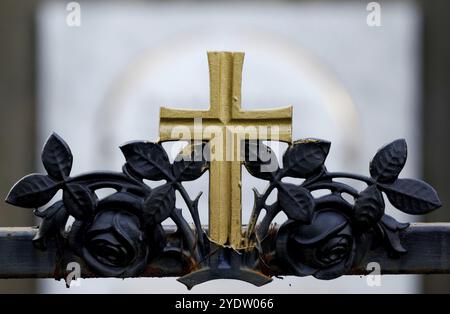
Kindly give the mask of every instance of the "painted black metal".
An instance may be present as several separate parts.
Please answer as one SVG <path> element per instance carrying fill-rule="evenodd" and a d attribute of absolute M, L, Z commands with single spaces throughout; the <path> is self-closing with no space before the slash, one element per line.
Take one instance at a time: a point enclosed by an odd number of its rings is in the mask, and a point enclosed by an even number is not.
<path fill-rule="evenodd" d="M 228 278 L 240 279 L 259 285 L 267 283 L 274 274 L 312 275 L 320 279 L 332 279 L 348 273 L 373 249 L 383 246 L 393 259 L 407 253 L 400 240 L 399 232 L 408 228 L 408 224 L 400 223 L 384 213 L 384 193 L 391 204 L 403 212 L 417 215 L 429 212 L 441 206 L 436 190 L 423 181 L 397 178 L 406 161 L 407 149 L 405 140 L 397 140 L 380 149 L 370 163 L 370 177 L 337 172 L 329 172 L 324 165 L 330 146 L 329 142 L 316 139 L 305 139 L 293 143 L 284 154 L 281 168 L 269 147 L 258 141 L 245 142 L 245 166 L 252 175 L 270 183 L 263 194 L 254 189 L 255 203 L 246 234 L 248 247 L 237 251 L 225 246 L 219 246 L 210 241 L 200 222 L 198 204 L 201 194 L 192 200 L 182 183 L 198 179 L 210 166 L 203 154 L 204 143 L 192 145 L 171 163 L 161 143 L 133 142 L 120 147 L 126 159 L 122 173 L 98 172 L 70 177 L 73 157 L 69 147 L 58 135 L 52 134 L 43 148 L 42 159 L 47 174 L 32 174 L 19 181 L 11 190 L 6 201 L 16 206 L 34 208 L 34 214 L 43 220 L 33 242 L 38 249 L 45 250 L 48 240 L 56 242 L 59 257 L 68 251 L 80 258 L 97 277 L 131 277 L 152 274 L 156 275 L 172 273 L 167 264 L 177 273 L 185 276 L 179 279 L 189 287 L 211 279 Z M 194 222 L 194 229 L 189 225 L 175 201 L 176 191 L 180 194 Z M 283 211 L 289 219 L 279 228 L 271 228 L 274 217 Z M 339 179 L 351 179 L 363 182 L 367 187 L 360 192 Z M 161 223 L 169 218 L 174 221 L 177 229 L 170 232 L 162 228 Z M 116 192 L 106 197 L 100 198 L 96 192 L 104 188 L 112 188 Z M 59 190 L 63 190 L 62 199 L 43 209 Z M 164 181 L 162 185 L 152 189 L 143 180 Z M 286 176 L 303 179 L 301 184 L 285 183 Z M 267 204 L 268 197 L 275 189 L 279 195 L 273 204 Z M 65 230 L 69 215 L 76 219 L 69 230 Z M 327 192 L 318 197 L 313 196 L 313 192 L 320 190 Z M 187 151 L 191 158 L 183 158 Z"/>

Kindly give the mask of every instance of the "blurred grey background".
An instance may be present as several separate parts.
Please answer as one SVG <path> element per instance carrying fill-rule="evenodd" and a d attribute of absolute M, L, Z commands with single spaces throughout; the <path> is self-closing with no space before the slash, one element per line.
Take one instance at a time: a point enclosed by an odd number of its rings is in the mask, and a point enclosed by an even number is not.
<path fill-rule="evenodd" d="M 234 50 L 246 52 L 243 80 L 243 108 L 259 108 L 294 105 L 294 137 L 319 137 L 331 140 L 333 148 L 327 164 L 330 169 L 367 173 L 368 162 L 378 147 L 395 138 L 406 137 L 410 152 L 405 175 L 423 178 L 437 188 L 445 208 L 425 218 L 430 221 L 449 221 L 450 213 L 445 207 L 450 196 L 448 160 L 449 106 L 445 104 L 449 92 L 450 74 L 450 45 L 447 39 L 450 24 L 444 16 L 449 4 L 444 1 L 381 1 L 381 27 L 369 27 L 366 22 L 368 1 L 248 1 L 244 2 L 162 1 L 81 1 L 81 27 L 69 27 L 66 23 L 68 1 L 7 1 L 0 2 L 0 120 L 2 153 L 0 157 L 0 195 L 5 196 L 12 184 L 28 172 L 40 171 L 39 150 L 48 135 L 55 130 L 68 141 L 75 155 L 74 173 L 102 169 L 119 169 L 123 161 L 117 146 L 130 139 L 156 139 L 159 106 L 207 108 L 209 95 L 206 50 Z M 364 278 L 346 277 L 330 282 L 321 282 L 311 278 L 285 278 L 260 289 L 229 281 L 211 282 L 191 292 L 260 292 L 264 293 L 343 292 L 450 292 L 449 276 L 386 276 L 380 288 L 367 288 Z M 81 286 L 66 290 L 62 282 L 50 280 L 0 280 L 0 292 L 63 292 L 72 293 L 95 292 L 185 292 L 185 288 L 171 279 L 137 279 L 123 280 L 84 280 Z M 0 226 L 22 226 L 35 224 L 31 212 L 2 204 L 0 208 Z M 262 185 L 244 174 L 243 208 L 245 218 L 252 201 L 245 188 Z M 205 190 L 208 181 L 204 179 L 189 187 L 190 191 Z M 396 216 L 405 221 L 412 217 Z"/>

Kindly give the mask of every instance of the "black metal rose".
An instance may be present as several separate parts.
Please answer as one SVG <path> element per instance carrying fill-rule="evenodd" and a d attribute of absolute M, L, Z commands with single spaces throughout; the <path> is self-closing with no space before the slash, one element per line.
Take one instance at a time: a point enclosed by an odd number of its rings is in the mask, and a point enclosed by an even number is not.
<path fill-rule="evenodd" d="M 82 251 L 82 256 L 91 268 L 98 272 L 107 276 L 126 276 L 130 274 L 138 273 L 144 269 L 147 262 L 149 251 L 144 234 L 141 229 L 141 225 L 139 219 L 134 214 L 124 211 L 106 210 L 97 214 L 90 226 L 86 229 Z"/>
<path fill-rule="evenodd" d="M 103 276 L 112 277 L 126 277 L 138 275 L 144 271 L 149 261 L 160 253 L 162 248 L 165 244 L 164 232 L 159 224 L 148 226 L 145 222 L 141 208 L 141 199 L 129 193 L 117 192 L 101 200 L 95 210 L 96 214 L 91 221 L 76 220 L 71 229 L 68 242 L 78 255 L 82 256 L 90 269 Z"/>
<path fill-rule="evenodd" d="M 277 241 L 277 252 L 279 257 L 284 260 L 296 275 L 301 276 L 305 276 L 312 275 L 319 279 L 333 279 L 346 273 L 352 266 L 355 256 L 356 247 L 351 223 L 348 217 L 336 210 L 327 208 L 319 210 L 315 213 L 311 224 L 306 224 L 293 221 L 289 221 L 283 226 L 280 229 Z"/>

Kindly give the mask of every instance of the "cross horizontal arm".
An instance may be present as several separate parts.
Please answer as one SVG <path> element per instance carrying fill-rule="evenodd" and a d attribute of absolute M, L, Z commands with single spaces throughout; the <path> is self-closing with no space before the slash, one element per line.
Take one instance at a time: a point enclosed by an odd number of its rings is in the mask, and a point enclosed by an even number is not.
<path fill-rule="evenodd" d="M 349 275 L 362 275 L 367 274 L 366 267 L 369 262 L 376 262 L 380 264 L 382 274 L 450 274 L 450 259 L 444 258 L 450 251 L 450 223 L 417 223 L 405 230 L 400 232 L 400 237 L 403 245 L 409 253 L 398 258 L 390 258 L 382 247 L 369 252 L 363 260 L 353 268 Z M 67 253 L 61 260 L 57 260 L 56 245 L 55 241 L 49 241 L 47 251 L 41 251 L 34 248 L 31 240 L 35 235 L 38 229 L 29 227 L 13 228 L 0 228 L 0 278 L 62 278 L 68 263 L 75 261 L 81 263 L 81 277 L 98 277 L 89 272 L 80 259 L 74 255 Z M 142 277 L 154 277 L 181 276 L 185 274 L 187 270 L 177 269 L 169 269 L 157 261 L 148 266 Z M 289 275 L 289 273 L 284 272 L 278 273 L 266 274 L 271 276 L 276 275 Z M 179 241 L 171 237 L 171 241 Z M 169 226 L 164 228 L 175 229 Z"/>
<path fill-rule="evenodd" d="M 242 110 L 241 108 L 237 108 L 233 107 L 232 112 L 232 116 L 233 120 L 243 119 L 244 120 L 253 120 L 257 121 L 262 120 L 268 120 L 267 122 L 271 123 L 273 120 L 282 119 L 287 119 L 292 120 L 292 106 L 287 106 L 283 107 L 271 108 L 266 109 L 250 110 Z M 195 109 L 180 109 L 161 107 L 160 110 L 160 117 L 162 120 L 167 119 L 171 120 L 176 119 L 182 117 L 188 119 L 192 119 L 201 117 L 205 119 L 212 118 L 217 118 L 218 114 L 210 109 L 201 110 Z"/>
<path fill-rule="evenodd" d="M 239 134 L 241 139 L 248 139 L 269 140 L 286 142 L 290 143 L 292 136 L 291 119 L 281 119 L 272 124 L 268 123 L 260 127 L 251 120 L 239 120 L 229 124 L 225 127 L 219 123 L 214 119 L 203 119 L 201 122 L 201 128 L 193 124 L 191 119 L 178 118 L 171 121 L 161 123 L 159 141 L 189 140 L 196 139 L 209 140 L 213 137 L 217 137 L 220 130 L 226 130 L 234 134 Z M 225 137 L 226 133 L 221 135 Z M 196 137 L 193 136 L 197 133 Z"/>

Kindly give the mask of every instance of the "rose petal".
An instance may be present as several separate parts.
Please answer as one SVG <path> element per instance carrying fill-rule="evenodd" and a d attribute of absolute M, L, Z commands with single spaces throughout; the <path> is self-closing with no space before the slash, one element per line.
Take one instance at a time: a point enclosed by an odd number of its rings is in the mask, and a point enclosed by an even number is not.
<path fill-rule="evenodd" d="M 331 234 L 338 232 L 347 226 L 348 222 L 347 218 L 342 214 L 336 211 L 332 210 L 321 210 L 315 214 L 312 221 L 310 225 L 302 224 L 297 227 L 296 233 L 294 237 L 295 241 L 303 245 L 310 245 L 318 242 L 326 238 Z"/>
<path fill-rule="evenodd" d="M 116 214 L 116 212 L 112 211 L 102 211 L 95 216 L 93 222 L 90 227 L 88 233 L 92 232 L 103 231 L 107 230 L 111 228 L 113 224 L 113 219 Z"/>
<path fill-rule="evenodd" d="M 142 202 L 140 198 L 130 193 L 124 192 L 119 192 L 112 194 L 99 201 L 98 208 L 100 210 L 109 210 L 107 211 L 114 210 L 129 210 L 135 212 L 141 210 L 141 204 Z"/>
<path fill-rule="evenodd" d="M 313 276 L 318 279 L 325 280 L 329 280 L 334 279 L 346 274 L 352 268 L 355 257 L 356 250 L 356 246 L 355 241 L 353 241 L 352 248 L 347 259 L 328 268 L 318 270 Z"/>
<path fill-rule="evenodd" d="M 137 245 L 143 240 L 141 231 L 139 228 L 140 223 L 137 217 L 131 214 L 125 212 L 121 212 L 114 217 L 113 222 L 114 231 L 117 232 L 120 237 L 124 240 L 126 244 L 130 245 L 134 251 L 137 251 Z"/>

